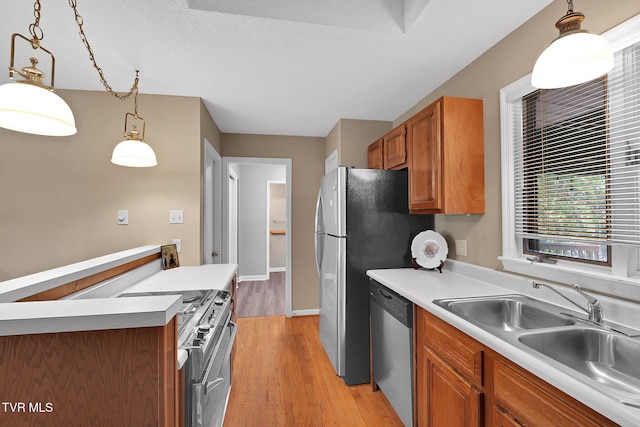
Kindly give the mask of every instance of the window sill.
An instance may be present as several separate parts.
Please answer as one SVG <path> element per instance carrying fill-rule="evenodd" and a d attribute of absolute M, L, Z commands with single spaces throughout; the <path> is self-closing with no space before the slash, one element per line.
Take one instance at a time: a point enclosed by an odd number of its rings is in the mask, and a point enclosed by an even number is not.
<path fill-rule="evenodd" d="M 502 256 L 498 258 L 502 263 L 506 271 L 560 283 L 576 283 L 585 289 L 620 298 L 630 299 L 636 301 L 640 301 L 640 278 L 618 276 L 614 275 L 607 271 L 601 271 L 582 269 L 559 263 L 558 264 L 536 263 L 529 261 L 524 258 L 511 258 Z"/>

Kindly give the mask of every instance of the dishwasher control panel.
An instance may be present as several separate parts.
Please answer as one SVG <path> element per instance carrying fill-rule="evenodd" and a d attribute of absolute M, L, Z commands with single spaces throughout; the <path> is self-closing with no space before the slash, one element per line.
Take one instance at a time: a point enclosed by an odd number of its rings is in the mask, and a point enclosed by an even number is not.
<path fill-rule="evenodd" d="M 406 326 L 411 327 L 413 326 L 413 303 L 385 286 L 370 278 L 369 285 L 370 302 L 373 304 L 377 303 L 396 319 Z"/>

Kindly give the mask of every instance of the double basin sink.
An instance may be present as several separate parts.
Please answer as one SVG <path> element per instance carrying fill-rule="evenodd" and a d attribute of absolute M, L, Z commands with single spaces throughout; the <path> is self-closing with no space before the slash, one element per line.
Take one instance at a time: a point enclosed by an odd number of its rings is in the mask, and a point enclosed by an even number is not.
<path fill-rule="evenodd" d="M 580 314 L 557 305 L 519 294 L 494 296 L 433 300 L 437 305 L 525 351 L 534 350 L 534 355 L 586 385 L 605 394 L 623 404 L 640 408 L 640 340 L 631 332 L 628 336 L 603 325 L 595 324 L 580 318 Z M 639 335 L 640 331 L 632 331 Z"/>

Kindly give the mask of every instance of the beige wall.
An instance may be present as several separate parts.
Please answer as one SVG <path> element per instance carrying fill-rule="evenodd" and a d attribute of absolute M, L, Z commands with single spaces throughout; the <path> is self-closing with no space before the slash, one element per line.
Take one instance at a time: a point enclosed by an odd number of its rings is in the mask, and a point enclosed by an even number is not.
<path fill-rule="evenodd" d="M 199 234 L 199 264 L 205 263 L 205 258 L 204 249 L 205 245 L 204 241 L 205 201 L 204 193 L 205 187 L 205 173 L 204 169 L 205 147 L 205 140 L 209 142 L 219 155 L 221 152 L 221 132 L 200 98 L 199 106 L 200 106 L 199 116 L 200 124 L 200 142 L 201 140 L 200 161 L 200 230 L 202 230 Z"/>
<path fill-rule="evenodd" d="M 338 150 L 338 164 L 340 164 L 340 152 L 341 134 L 342 120 L 339 120 L 327 136 L 326 138 L 325 155 L 324 154 L 325 159 L 331 155 L 334 151 Z"/>
<path fill-rule="evenodd" d="M 502 268 L 497 258 L 502 254 L 501 229 L 501 202 L 499 93 L 500 89 L 530 73 L 537 57 L 558 34 L 554 26 L 555 22 L 566 13 L 567 3 L 563 0 L 556 0 L 546 8 L 436 90 L 394 121 L 395 127 L 441 96 L 445 95 L 484 99 L 485 151 L 485 177 L 486 211 L 484 215 L 463 216 L 459 215 L 435 215 L 435 228 L 446 237 L 450 245 L 450 256 L 467 262 L 492 268 Z M 640 13 L 640 1 L 636 0 L 579 0 L 574 9 L 586 15 L 583 28 L 595 33 L 600 34 L 633 16 Z M 468 257 L 456 257 L 453 247 L 453 239 L 467 239 Z"/>
<path fill-rule="evenodd" d="M 292 310 L 318 309 L 319 305 L 318 276 L 315 263 L 314 242 L 313 234 L 314 229 L 315 206 L 321 178 L 324 174 L 325 138 L 235 134 L 222 134 L 222 156 L 234 157 L 287 158 L 292 159 L 292 180 L 291 184 L 292 200 L 291 225 L 292 233 L 291 276 L 292 286 Z"/>
<path fill-rule="evenodd" d="M 367 168 L 367 147 L 373 142 L 392 129 L 392 122 L 386 121 L 358 120 L 350 119 L 340 119 L 326 138 L 325 158 L 338 149 L 338 164 L 363 168 Z"/>
<path fill-rule="evenodd" d="M 69 137 L 43 137 L 0 129 L 0 181 L 2 185 L 0 216 L 0 281 L 143 245 L 170 243 L 173 238 L 183 238 L 183 246 L 179 261 L 184 265 L 200 264 L 200 162 L 201 139 L 199 98 L 139 95 L 139 113 L 146 121 L 146 141 L 156 150 L 159 166 L 152 168 L 129 168 L 113 165 L 110 161 L 112 149 L 122 138 L 125 113 L 133 111 L 133 100 L 119 102 L 104 92 L 70 91 L 59 90 L 59 95 L 64 97 L 74 112 L 79 133 Z M 169 209 L 184 209 L 185 224 L 169 225 L 168 218 Z M 129 209 L 129 225 L 117 225 L 117 209 Z"/>
<path fill-rule="evenodd" d="M 348 119 L 343 119 L 341 129 L 340 157 L 339 158 L 341 165 L 353 166 L 359 168 L 367 168 L 367 149 L 370 144 L 392 129 L 392 122 L 384 121 L 356 120 Z"/>

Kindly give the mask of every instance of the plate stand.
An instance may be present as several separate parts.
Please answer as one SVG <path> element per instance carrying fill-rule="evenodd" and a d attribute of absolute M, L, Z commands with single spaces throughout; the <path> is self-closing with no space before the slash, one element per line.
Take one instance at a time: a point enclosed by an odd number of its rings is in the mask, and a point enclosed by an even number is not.
<path fill-rule="evenodd" d="M 425 270 L 429 270 L 433 271 L 437 270 L 441 273 L 442 273 L 442 269 L 444 265 L 444 261 L 440 261 L 440 263 L 438 267 L 427 269 L 425 267 Z M 422 268 L 417 262 L 416 258 L 412 258 L 412 262 L 414 267 L 414 269 L 418 269 Z"/>

